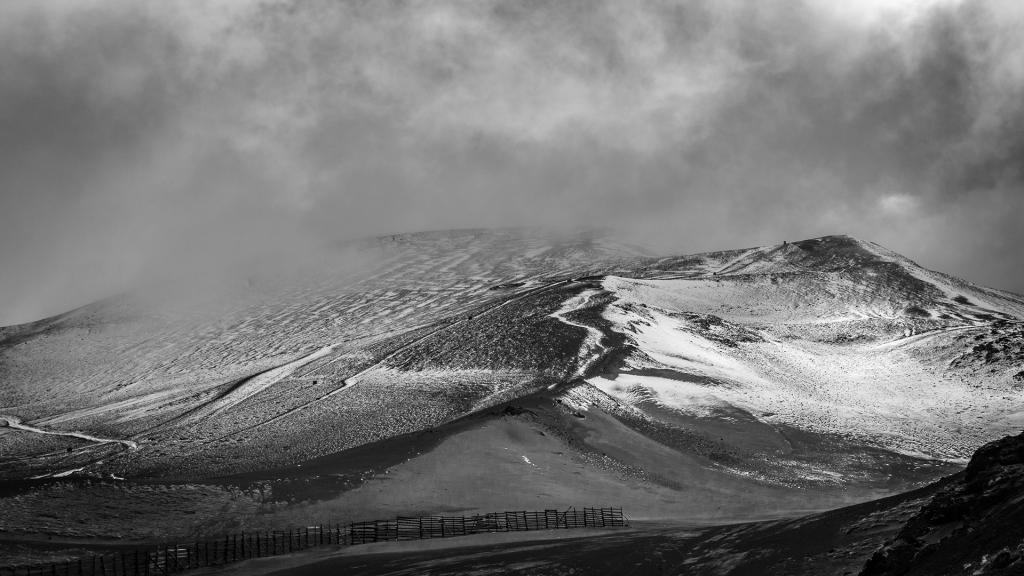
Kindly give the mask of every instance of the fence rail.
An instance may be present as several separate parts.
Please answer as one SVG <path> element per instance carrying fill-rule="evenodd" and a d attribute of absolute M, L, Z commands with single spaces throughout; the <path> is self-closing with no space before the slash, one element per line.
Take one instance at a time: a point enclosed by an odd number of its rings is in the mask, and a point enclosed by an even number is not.
<path fill-rule="evenodd" d="M 169 544 L 132 550 L 115 554 L 95 555 L 61 563 L 39 564 L 28 566 L 0 567 L 0 576 L 157 576 L 201 567 L 220 566 L 248 559 L 279 555 L 322 545 L 356 545 L 376 542 L 441 538 L 484 533 L 628 526 L 628 521 L 621 508 L 571 508 L 567 510 L 510 511 L 467 516 L 398 517 L 394 519 L 340 524 L 324 524 L 281 530 L 241 533 L 188 544 Z"/>

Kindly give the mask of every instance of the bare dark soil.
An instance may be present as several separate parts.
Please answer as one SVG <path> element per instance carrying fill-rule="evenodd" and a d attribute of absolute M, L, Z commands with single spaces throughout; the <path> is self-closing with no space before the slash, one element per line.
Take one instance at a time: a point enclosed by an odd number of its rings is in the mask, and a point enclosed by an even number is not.
<path fill-rule="evenodd" d="M 706 528 L 635 522 L 630 529 L 595 532 L 576 537 L 568 533 L 538 533 L 532 540 L 494 543 L 455 540 L 439 544 L 440 548 L 418 550 L 397 544 L 382 544 L 341 551 L 326 558 L 309 557 L 308 565 L 297 559 L 271 561 L 235 568 L 227 573 L 301 575 L 351 574 L 355 575 L 474 574 L 561 575 L 589 574 L 642 575 L 653 574 L 757 576 L 817 576 L 823 574 L 857 574 L 876 548 L 897 532 L 903 524 L 943 486 L 936 485 L 907 494 L 798 519 Z"/>
<path fill-rule="evenodd" d="M 873 576 L 938 576 L 967 574 L 1007 576 L 1024 573 L 1024 434 L 988 444 L 977 452 L 966 470 L 916 491 L 795 519 L 702 528 L 635 522 L 631 528 L 577 536 L 567 533 L 539 533 L 531 539 L 460 539 L 424 544 L 385 543 L 324 553 L 248 563 L 224 571 L 233 574 L 317 575 L 512 574 L 522 575 L 649 574 L 739 576 L 817 576 L 823 574 Z"/>

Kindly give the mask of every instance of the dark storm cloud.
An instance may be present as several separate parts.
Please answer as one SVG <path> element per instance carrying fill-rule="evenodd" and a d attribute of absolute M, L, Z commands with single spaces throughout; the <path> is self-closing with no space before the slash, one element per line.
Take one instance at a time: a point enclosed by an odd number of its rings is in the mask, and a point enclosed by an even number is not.
<path fill-rule="evenodd" d="M 0 321 L 26 320 L 167 270 L 219 272 L 308 260 L 337 238 L 420 229 L 495 225 L 610 226 L 678 253 L 844 232 L 879 241 L 927 265 L 990 284 L 1024 291 L 1020 256 L 1024 143 L 1024 11 L 1015 2 L 887 1 L 856 3 L 767 1 L 553 2 L 76 2 L 5 2 L 0 13 Z"/>

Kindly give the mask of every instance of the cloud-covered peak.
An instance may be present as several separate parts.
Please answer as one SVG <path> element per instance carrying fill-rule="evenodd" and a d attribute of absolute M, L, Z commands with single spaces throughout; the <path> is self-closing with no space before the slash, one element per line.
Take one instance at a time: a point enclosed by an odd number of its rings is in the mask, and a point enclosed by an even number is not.
<path fill-rule="evenodd" d="M 687 252 L 847 231 L 879 240 L 923 262 L 985 283 L 1023 289 L 1019 257 L 1024 114 L 1024 9 L 1009 1 L 757 2 L 695 0 L 648 2 L 290 2 L 45 2 L 11 1 L 0 7 L 0 257 L 0 318 L 24 320 L 67 307 L 69 295 L 90 289 L 98 294 L 169 264 L 208 270 L 228 261 L 264 266 L 302 259 L 336 239 L 413 230 L 505 225 L 609 226 L 671 252 Z"/>

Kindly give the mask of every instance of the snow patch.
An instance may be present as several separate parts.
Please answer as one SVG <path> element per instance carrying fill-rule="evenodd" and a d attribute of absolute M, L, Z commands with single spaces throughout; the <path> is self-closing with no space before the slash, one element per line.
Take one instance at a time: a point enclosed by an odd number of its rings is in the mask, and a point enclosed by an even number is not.
<path fill-rule="evenodd" d="M 633 405 L 649 400 L 660 406 L 693 416 L 710 417 L 723 408 L 728 408 L 730 404 L 715 394 L 713 388 L 694 382 L 689 382 L 657 377 L 620 374 L 614 381 L 601 377 L 591 378 L 586 381 L 609 395 L 626 404 Z"/>
<path fill-rule="evenodd" d="M 961 462 L 983 443 L 1013 430 L 1013 423 L 1019 420 L 1020 406 L 1007 406 L 1005 389 L 949 377 L 947 362 L 929 363 L 916 351 L 931 337 L 944 337 L 943 332 L 911 337 L 901 346 L 880 346 L 874 342 L 836 345 L 797 338 L 767 338 L 763 342 L 724 343 L 708 339 L 682 316 L 682 312 L 708 312 L 708 303 L 727 301 L 734 295 L 720 291 L 741 290 L 735 286 L 717 287 L 707 281 L 686 279 L 646 281 L 607 277 L 603 285 L 618 298 L 602 315 L 641 352 L 631 355 L 615 381 L 594 377 L 587 382 L 629 406 L 645 401 L 695 416 L 708 416 L 732 406 L 752 414 L 773 413 L 770 421 L 817 433 L 838 435 L 913 457 Z M 715 312 L 730 322 L 750 325 L 750 310 L 726 308 Z M 627 373 L 632 369 L 670 369 L 679 378 Z M 810 476 L 820 477 L 820 472 L 808 471 Z M 815 313 L 827 311 L 823 304 Z"/>
<path fill-rule="evenodd" d="M 30 477 L 30 479 L 60 478 L 64 478 L 76 473 L 81 472 L 85 469 L 83 467 L 73 469 L 57 473 L 39 475 Z"/>

